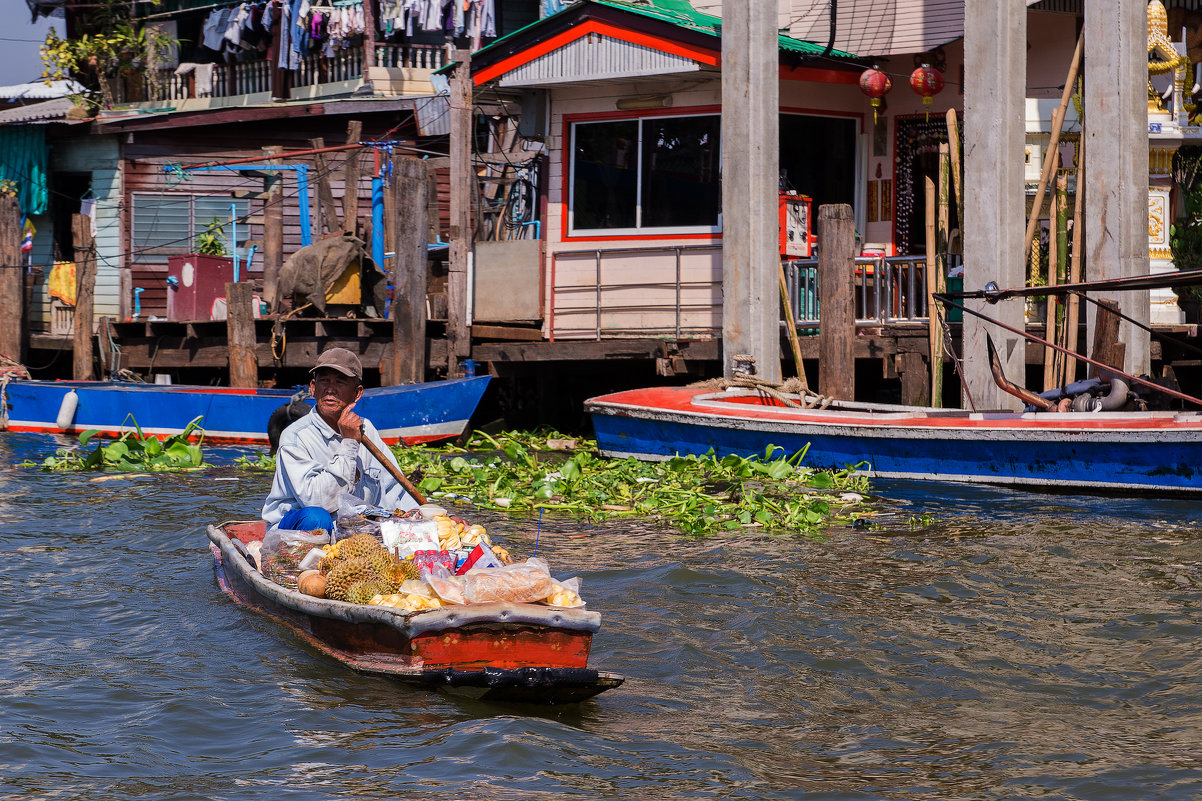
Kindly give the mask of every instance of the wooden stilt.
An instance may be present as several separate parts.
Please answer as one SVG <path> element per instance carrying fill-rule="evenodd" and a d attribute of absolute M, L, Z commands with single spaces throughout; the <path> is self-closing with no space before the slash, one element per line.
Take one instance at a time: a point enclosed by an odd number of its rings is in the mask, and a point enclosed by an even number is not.
<path fill-rule="evenodd" d="M 821 289 L 819 348 L 819 390 L 825 396 L 846 400 L 854 400 L 855 394 L 853 342 L 855 338 L 855 260 L 854 256 L 855 222 L 851 207 L 845 204 L 822 205 L 818 215 L 818 237 L 822 244 L 818 262 L 818 278 Z"/>
<path fill-rule="evenodd" d="M 91 230 L 91 217 L 77 214 L 72 216 L 73 241 L 77 274 L 76 304 L 74 314 L 73 373 L 75 380 L 90 380 L 94 379 L 93 364 L 93 298 L 96 270 L 96 257 Z"/>
<path fill-rule="evenodd" d="M 24 270 L 21 264 L 20 241 L 22 236 L 18 200 L 16 196 L 0 196 L 0 354 L 19 362 L 22 360 L 24 305 Z"/>
<path fill-rule="evenodd" d="M 357 148 L 347 152 L 344 170 L 343 222 L 342 231 L 348 233 L 358 236 L 359 232 L 358 217 L 360 175 L 362 148 Z M 348 122 L 347 145 L 355 144 L 362 140 L 362 121 L 352 120 Z"/>
<path fill-rule="evenodd" d="M 227 305 L 227 330 L 229 357 L 229 385 L 233 387 L 254 388 L 258 386 L 258 364 L 256 350 L 256 338 L 252 302 L 252 285 L 248 282 L 230 282 L 225 285 Z"/>

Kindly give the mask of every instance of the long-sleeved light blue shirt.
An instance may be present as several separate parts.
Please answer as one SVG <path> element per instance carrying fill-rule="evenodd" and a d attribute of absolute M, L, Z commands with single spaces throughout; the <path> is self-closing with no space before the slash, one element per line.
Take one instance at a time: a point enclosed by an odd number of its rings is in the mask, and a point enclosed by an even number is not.
<path fill-rule="evenodd" d="M 348 493 L 368 504 L 388 510 L 417 508 L 418 504 L 368 450 L 353 439 L 346 439 L 328 425 L 315 410 L 288 426 L 282 434 L 276 457 L 276 471 L 272 487 L 261 512 L 262 519 L 273 525 L 292 509 L 310 506 L 322 507 L 337 517 L 339 493 Z M 389 448 L 383 443 L 371 422 L 363 419 L 364 436 L 370 438 L 393 465 L 397 464 Z"/>

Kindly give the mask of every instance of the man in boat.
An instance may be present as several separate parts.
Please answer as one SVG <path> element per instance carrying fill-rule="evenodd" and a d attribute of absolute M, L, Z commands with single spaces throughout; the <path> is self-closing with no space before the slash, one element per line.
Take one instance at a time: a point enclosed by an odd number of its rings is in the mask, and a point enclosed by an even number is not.
<path fill-rule="evenodd" d="M 260 516 L 270 525 L 292 530 L 332 529 L 340 493 L 347 493 L 370 505 L 388 510 L 417 508 L 418 504 L 360 442 L 368 437 L 396 467 L 395 459 L 371 422 L 354 413 L 354 407 L 363 394 L 361 361 L 356 354 L 346 348 L 330 347 L 322 353 L 312 371 L 310 389 L 316 404 L 309 413 L 286 428 L 280 438 L 274 481 Z"/>

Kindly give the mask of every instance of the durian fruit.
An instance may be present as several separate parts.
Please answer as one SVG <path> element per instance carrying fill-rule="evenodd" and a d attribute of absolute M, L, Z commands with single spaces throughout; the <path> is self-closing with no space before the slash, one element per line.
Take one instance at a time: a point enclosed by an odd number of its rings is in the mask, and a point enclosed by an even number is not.
<path fill-rule="evenodd" d="M 389 591 L 389 587 L 384 580 L 377 578 L 356 581 L 349 585 L 346 592 L 346 600 L 351 603 L 368 604 L 373 598 Z"/>
<path fill-rule="evenodd" d="M 347 591 L 352 584 L 359 581 L 365 581 L 381 578 L 375 565 L 369 560 L 362 557 L 346 559 L 332 568 L 326 576 L 325 598 L 347 601 Z"/>
<path fill-rule="evenodd" d="M 345 558 L 352 558 L 369 555 L 376 551 L 384 551 L 382 543 L 370 534 L 357 534 L 341 542 L 340 554 Z"/>
<path fill-rule="evenodd" d="M 381 576 L 387 578 L 397 558 L 382 548 L 377 550 L 368 554 L 363 557 L 371 562 Z"/>
<path fill-rule="evenodd" d="M 412 561 L 402 559 L 394 561 L 390 568 L 388 576 L 391 585 L 394 592 L 399 590 L 400 586 L 404 581 L 420 579 L 420 571 Z"/>

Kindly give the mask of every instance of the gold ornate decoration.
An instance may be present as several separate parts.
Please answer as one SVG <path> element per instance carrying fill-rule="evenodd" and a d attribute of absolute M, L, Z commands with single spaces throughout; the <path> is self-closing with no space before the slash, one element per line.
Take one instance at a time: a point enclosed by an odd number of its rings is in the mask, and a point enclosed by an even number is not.
<path fill-rule="evenodd" d="M 1182 58 L 1168 35 L 1168 16 L 1164 4 L 1159 0 L 1151 0 L 1147 7 L 1148 38 L 1147 36 L 1148 68 L 1150 74 L 1161 74 L 1175 69 Z"/>

